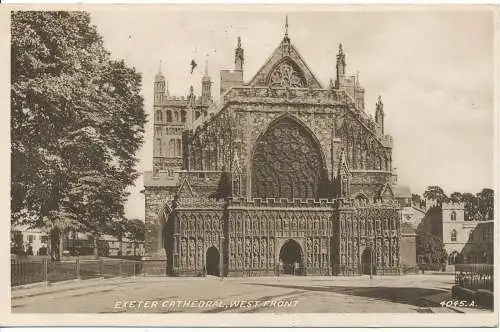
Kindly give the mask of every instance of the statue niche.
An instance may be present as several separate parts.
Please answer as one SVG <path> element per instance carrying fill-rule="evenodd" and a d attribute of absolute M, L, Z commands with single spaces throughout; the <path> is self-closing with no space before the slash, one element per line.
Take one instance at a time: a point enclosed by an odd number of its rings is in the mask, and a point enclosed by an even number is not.
<path fill-rule="evenodd" d="M 319 198 L 324 176 L 324 164 L 319 144 L 308 130 L 290 117 L 284 117 L 272 124 L 263 136 L 257 141 L 252 160 L 252 196 L 263 198 Z"/>

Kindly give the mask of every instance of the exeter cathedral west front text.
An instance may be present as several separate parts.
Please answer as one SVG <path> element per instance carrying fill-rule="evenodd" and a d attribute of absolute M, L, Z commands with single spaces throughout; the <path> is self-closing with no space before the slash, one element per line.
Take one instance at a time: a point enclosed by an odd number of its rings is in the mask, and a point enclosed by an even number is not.
<path fill-rule="evenodd" d="M 400 273 L 401 263 L 400 251 L 401 238 L 399 205 L 394 201 L 395 176 L 392 166 L 392 138 L 384 132 L 384 106 L 380 97 L 376 104 L 374 120 L 365 113 L 364 92 L 356 76 L 347 75 L 346 56 L 341 44 L 331 66 L 336 66 L 336 77 L 326 86 L 319 82 L 286 33 L 267 61 L 249 81 L 244 81 L 244 50 L 239 37 L 235 51 L 235 69 L 220 71 L 220 101 L 214 102 L 211 91 L 212 83 L 207 71 L 202 79 L 202 95 L 195 97 L 192 86 L 187 97 L 171 97 L 162 72 L 157 73 L 154 84 L 154 140 L 153 171 L 145 173 L 146 235 L 147 257 L 163 262 L 167 274 L 182 276 L 207 274 L 237 276 L 272 275 L 283 273 L 315 275 L 351 275 L 365 273 Z"/>

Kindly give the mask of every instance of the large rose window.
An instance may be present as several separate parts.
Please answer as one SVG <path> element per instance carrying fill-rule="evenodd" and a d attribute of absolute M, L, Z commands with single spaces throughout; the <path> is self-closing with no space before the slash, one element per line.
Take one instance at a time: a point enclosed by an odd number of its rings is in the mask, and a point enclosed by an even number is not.
<path fill-rule="evenodd" d="M 272 126 L 257 143 L 252 162 L 252 193 L 253 197 L 267 198 L 271 197 L 296 198 L 317 198 L 323 164 L 319 146 L 310 134 L 294 120 L 289 118 L 284 118 Z"/>

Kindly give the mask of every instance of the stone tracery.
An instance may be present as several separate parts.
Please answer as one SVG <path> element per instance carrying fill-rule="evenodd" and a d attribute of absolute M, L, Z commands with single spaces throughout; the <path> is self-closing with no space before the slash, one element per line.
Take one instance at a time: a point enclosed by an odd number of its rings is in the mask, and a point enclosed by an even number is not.
<path fill-rule="evenodd" d="M 269 80 L 269 85 L 274 88 L 301 88 L 306 86 L 305 81 L 302 75 L 294 66 L 291 61 L 286 61 L 277 66 L 270 75 Z"/>

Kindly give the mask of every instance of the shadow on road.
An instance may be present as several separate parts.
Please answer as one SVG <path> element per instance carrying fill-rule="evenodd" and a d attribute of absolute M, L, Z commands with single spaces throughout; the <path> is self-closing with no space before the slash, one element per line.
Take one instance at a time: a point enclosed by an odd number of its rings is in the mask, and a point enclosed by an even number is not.
<path fill-rule="evenodd" d="M 329 286 L 307 286 L 291 285 L 275 284 L 253 283 L 249 283 L 247 284 L 262 286 L 296 289 L 319 292 L 329 292 L 353 296 L 357 296 L 382 300 L 397 303 L 419 306 L 422 304 L 421 298 L 445 292 L 443 290 L 411 287 L 351 287 Z"/>

